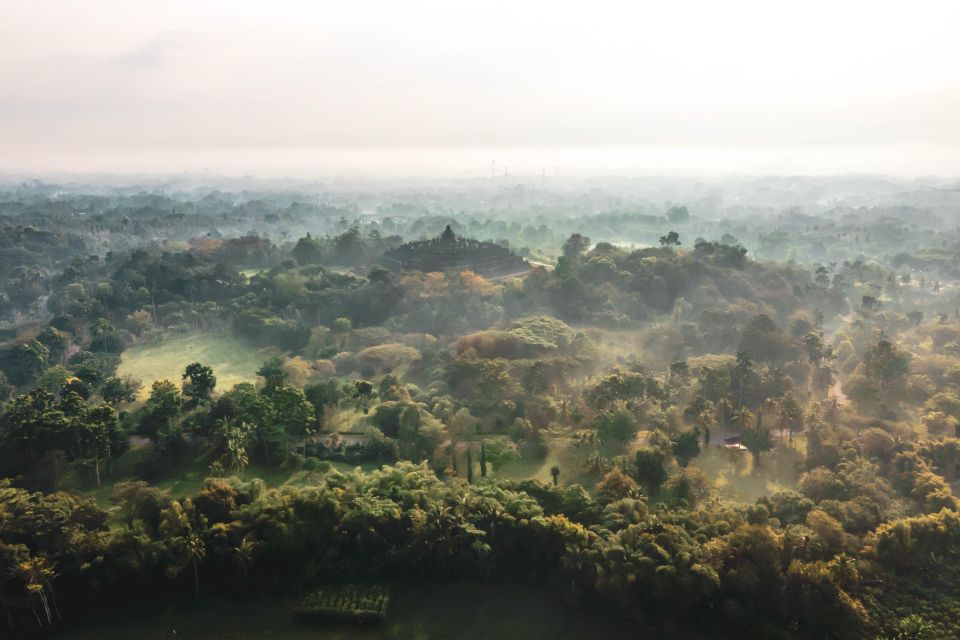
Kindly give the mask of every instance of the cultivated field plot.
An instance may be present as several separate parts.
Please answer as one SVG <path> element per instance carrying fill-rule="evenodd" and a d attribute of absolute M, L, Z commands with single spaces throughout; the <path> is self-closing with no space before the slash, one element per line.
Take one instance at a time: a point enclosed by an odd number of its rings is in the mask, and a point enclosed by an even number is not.
<path fill-rule="evenodd" d="M 307 595 L 295 612 L 297 619 L 305 621 L 372 622 L 377 624 L 385 619 L 390 600 L 388 590 L 381 585 L 330 585 Z"/>

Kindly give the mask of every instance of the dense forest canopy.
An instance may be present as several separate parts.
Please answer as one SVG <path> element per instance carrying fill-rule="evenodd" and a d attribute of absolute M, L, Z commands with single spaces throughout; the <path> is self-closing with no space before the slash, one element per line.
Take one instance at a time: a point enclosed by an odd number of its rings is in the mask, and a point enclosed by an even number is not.
<path fill-rule="evenodd" d="M 691 629 L 714 637 L 916 639 L 960 636 L 960 501 L 956 496 L 960 448 L 960 192 L 955 185 L 866 178 L 775 178 L 709 181 L 663 179 L 527 184 L 506 181 L 457 181 L 430 188 L 223 187 L 6 184 L 0 188 L 0 618 L 1 636 L 47 636 L 147 597 L 298 591 L 339 582 L 532 581 L 570 607 L 665 630 Z"/>

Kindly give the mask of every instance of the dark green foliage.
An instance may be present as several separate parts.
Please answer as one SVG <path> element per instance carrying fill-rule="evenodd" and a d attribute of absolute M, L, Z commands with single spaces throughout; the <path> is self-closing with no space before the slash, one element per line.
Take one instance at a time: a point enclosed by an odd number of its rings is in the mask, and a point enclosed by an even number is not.
<path fill-rule="evenodd" d="M 864 355 L 864 363 L 867 368 L 868 374 L 876 378 L 884 390 L 900 382 L 905 377 L 909 370 L 909 356 L 901 351 L 892 343 L 883 337 Z"/>
<path fill-rule="evenodd" d="M 283 359 L 278 356 L 264 362 L 256 374 L 264 380 L 263 393 L 268 396 L 285 386 L 287 374 L 283 367 Z"/>
<path fill-rule="evenodd" d="M 635 437 L 637 429 L 636 419 L 630 411 L 620 410 L 615 412 L 604 411 L 597 417 L 596 430 L 601 442 L 605 444 L 622 444 Z"/>
<path fill-rule="evenodd" d="M 673 246 L 679 246 L 681 243 L 679 239 L 679 235 L 677 232 L 670 230 L 665 236 L 661 236 L 659 240 L 661 245 L 666 247 Z"/>
<path fill-rule="evenodd" d="M 212 369 L 198 362 L 194 362 L 187 366 L 181 379 L 186 381 L 183 390 L 184 394 L 190 397 L 196 402 L 201 402 L 208 401 L 212 392 L 216 386 L 216 377 Z"/>
<path fill-rule="evenodd" d="M 761 314 L 752 318 L 743 331 L 740 344 L 740 351 L 749 355 L 751 359 L 764 362 L 783 362 L 791 359 L 796 356 L 798 349 L 780 330 L 767 315 Z"/>
<path fill-rule="evenodd" d="M 700 454 L 699 440 L 701 435 L 698 429 L 693 430 L 676 434 L 671 437 L 671 448 L 673 453 L 681 467 L 686 467 L 692 459 Z"/>
<path fill-rule="evenodd" d="M 139 381 L 131 379 L 123 379 L 115 377 L 111 377 L 106 379 L 101 389 L 101 394 L 104 400 L 116 406 L 124 402 L 132 402 L 135 398 L 137 392 L 142 385 Z"/>
<path fill-rule="evenodd" d="M 648 495 L 654 495 L 667 479 L 667 473 L 663 467 L 664 456 L 661 451 L 648 447 L 637 450 L 634 461 L 634 468 L 636 479 L 646 490 Z"/>
<path fill-rule="evenodd" d="M 264 309 L 252 308 L 240 312 L 235 318 L 234 327 L 238 334 L 249 339 L 257 344 L 266 345 L 273 345 L 292 352 L 299 351 L 305 347 L 310 337 L 310 328 L 306 324 L 283 319 Z"/>
<path fill-rule="evenodd" d="M 25 386 L 33 382 L 42 372 L 46 367 L 50 354 L 48 348 L 43 344 L 37 341 L 7 346 L 0 354 L 0 368 L 6 376 L 10 383 L 16 386 Z"/>

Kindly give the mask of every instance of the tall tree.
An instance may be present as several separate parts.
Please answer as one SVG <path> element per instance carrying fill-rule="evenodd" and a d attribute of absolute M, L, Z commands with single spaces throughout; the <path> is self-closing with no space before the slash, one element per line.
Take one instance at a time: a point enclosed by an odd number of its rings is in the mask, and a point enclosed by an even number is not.
<path fill-rule="evenodd" d="M 209 401 L 210 396 L 216 385 L 217 380 L 214 374 L 213 369 L 198 362 L 194 362 L 187 366 L 182 376 L 184 394 L 191 398 L 194 404 Z"/>
<path fill-rule="evenodd" d="M 700 435 L 699 429 L 694 429 L 690 431 L 681 432 L 671 436 L 671 449 L 678 463 L 681 467 L 686 468 L 691 459 L 699 455 L 701 450 L 699 445 Z"/>
<path fill-rule="evenodd" d="M 485 441 L 481 441 L 481 446 L 480 458 L 479 462 L 480 466 L 481 478 L 487 478 L 487 463 Z"/>
<path fill-rule="evenodd" d="M 670 246 L 677 246 L 681 245 L 679 234 L 675 231 L 671 230 L 665 235 L 660 237 L 659 241 L 661 245 L 665 247 Z"/>
<path fill-rule="evenodd" d="M 773 449 L 773 440 L 769 431 L 762 424 L 762 412 L 757 415 L 756 421 L 748 421 L 741 430 L 741 442 L 750 452 L 754 461 L 753 471 L 757 471 L 760 463 L 760 455 L 764 452 Z"/>
<path fill-rule="evenodd" d="M 271 395 L 286 384 L 287 374 L 283 367 L 283 360 L 279 355 L 264 362 L 256 374 L 264 380 L 263 393 L 268 396 Z"/>

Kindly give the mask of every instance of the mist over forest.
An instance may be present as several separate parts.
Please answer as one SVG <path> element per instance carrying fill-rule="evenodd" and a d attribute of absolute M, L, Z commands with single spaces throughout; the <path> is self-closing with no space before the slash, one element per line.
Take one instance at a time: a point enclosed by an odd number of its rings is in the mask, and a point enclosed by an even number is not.
<path fill-rule="evenodd" d="M 204 637 L 219 633 L 334 638 L 361 619 L 353 633 L 392 638 L 425 637 L 507 637 L 522 627 L 531 637 L 558 638 L 558 619 L 577 637 L 701 638 L 948 638 L 957 636 L 960 426 L 960 184 L 949 179 L 860 176 L 490 178 L 277 180 L 186 175 L 8 180 L 0 186 L 0 602 L 10 637 Z"/>

